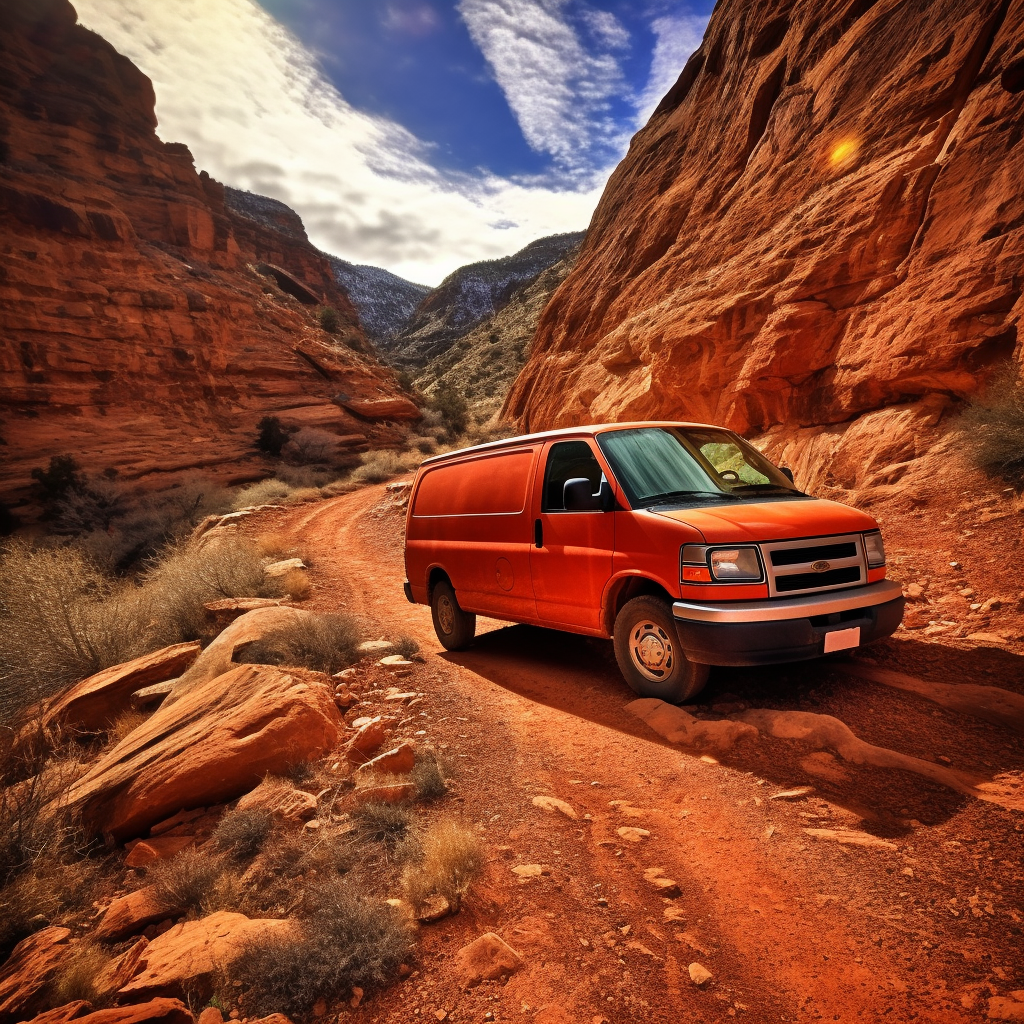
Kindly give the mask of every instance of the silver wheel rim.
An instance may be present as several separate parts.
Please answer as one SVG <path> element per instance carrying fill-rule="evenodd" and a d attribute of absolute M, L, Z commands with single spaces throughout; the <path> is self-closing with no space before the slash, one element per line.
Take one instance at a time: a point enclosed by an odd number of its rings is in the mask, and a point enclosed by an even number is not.
<path fill-rule="evenodd" d="M 630 636 L 629 651 L 633 665 L 646 679 L 660 683 L 670 676 L 674 668 L 676 657 L 673 640 L 666 630 L 650 620 L 643 620 L 632 629 Z"/>
<path fill-rule="evenodd" d="M 442 630 L 446 635 L 453 633 L 455 626 L 455 611 L 451 600 L 447 595 L 443 595 L 438 599 L 437 608 L 437 612 L 438 622 Z"/>

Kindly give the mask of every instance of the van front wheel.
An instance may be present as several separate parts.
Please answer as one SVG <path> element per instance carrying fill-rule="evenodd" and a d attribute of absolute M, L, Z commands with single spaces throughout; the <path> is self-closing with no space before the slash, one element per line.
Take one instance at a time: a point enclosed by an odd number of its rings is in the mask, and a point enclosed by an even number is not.
<path fill-rule="evenodd" d="M 680 646 L 671 609 L 665 601 L 650 595 L 642 595 L 627 602 L 616 616 L 613 635 L 616 660 L 623 675 L 632 690 L 642 697 L 655 697 L 671 703 L 680 703 L 693 697 L 703 689 L 709 674 L 709 667 L 688 661 Z"/>
<path fill-rule="evenodd" d="M 432 619 L 436 634 L 442 645 L 449 651 L 458 651 L 468 646 L 475 635 L 476 621 L 476 614 L 464 612 L 459 605 L 454 589 L 447 581 L 440 581 L 434 586 L 431 597 Z"/>

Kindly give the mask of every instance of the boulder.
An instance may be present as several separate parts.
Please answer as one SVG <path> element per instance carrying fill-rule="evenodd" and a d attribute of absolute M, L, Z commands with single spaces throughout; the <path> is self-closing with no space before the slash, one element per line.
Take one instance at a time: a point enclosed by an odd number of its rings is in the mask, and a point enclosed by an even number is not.
<path fill-rule="evenodd" d="M 237 810 L 258 809 L 265 810 L 280 820 L 289 823 L 301 823 L 315 817 L 317 810 L 317 800 L 314 795 L 288 785 L 280 780 L 265 779 L 262 783 L 239 800 L 237 806 Z"/>
<path fill-rule="evenodd" d="M 361 765 L 357 770 L 362 773 L 368 773 L 379 772 L 393 774 L 407 774 L 412 771 L 415 765 L 415 748 L 411 743 L 405 742 L 394 749 L 379 755 Z"/>
<path fill-rule="evenodd" d="M 231 800 L 255 786 L 266 774 L 281 774 L 296 763 L 315 759 L 337 744 L 341 720 L 325 677 L 317 673 L 255 665 L 237 665 L 223 675 L 199 682 L 172 704 L 165 703 L 142 725 L 101 756 L 63 798 L 67 805 L 81 814 L 83 823 L 93 834 L 108 833 L 120 841 L 139 834 L 176 811 Z M 293 611 L 289 609 L 267 609 L 272 613 Z"/>
<path fill-rule="evenodd" d="M 158 861 L 170 859 L 182 850 L 195 844 L 195 837 L 190 835 L 170 836 L 152 838 L 141 841 L 133 845 L 125 860 L 125 865 L 131 868 L 146 867 Z"/>
<path fill-rule="evenodd" d="M 62 693 L 46 706 L 43 723 L 46 730 L 71 729 L 86 731 L 100 731 L 106 728 L 123 712 L 132 707 L 132 694 L 139 689 L 177 677 L 194 661 L 199 653 L 201 645 L 197 641 L 173 645 L 99 672 L 78 683 Z"/>
<path fill-rule="evenodd" d="M 95 990 L 98 1001 L 107 1002 L 138 973 L 141 968 L 149 943 L 146 938 L 140 937 L 135 943 L 120 955 L 112 959 L 95 980 Z"/>
<path fill-rule="evenodd" d="M 72 950 L 69 943 L 70 929 L 62 927 L 48 927 L 26 938 L 15 947 L 6 963 L 0 969 L 0 1024 L 12 1024 L 29 1019 L 44 1005 L 45 991 L 56 969 Z"/>
<path fill-rule="evenodd" d="M 69 1021 L 80 1017 L 92 1010 L 92 1004 L 85 1000 L 77 1000 L 43 1012 L 33 1018 L 28 1024 L 65 1024 Z"/>
<path fill-rule="evenodd" d="M 126 1006 L 112 1007 L 72 1018 L 50 1017 L 44 1014 L 34 1020 L 31 1024 L 58 1024 L 62 1021 L 74 1019 L 77 1024 L 158 1024 L 193 1024 L 194 1018 L 186 1006 L 179 999 L 158 998 L 145 1003 Z"/>
<path fill-rule="evenodd" d="M 487 932 L 455 953 L 455 970 L 462 988 L 467 989 L 485 980 L 499 980 L 516 972 L 524 964 L 521 955 L 493 932 Z"/>
<path fill-rule="evenodd" d="M 250 941 L 271 933 L 284 933 L 294 926 L 287 920 L 250 919 L 239 913 L 218 912 L 205 918 L 176 925 L 149 943 L 141 971 L 119 990 L 121 998 L 127 1000 L 161 995 L 183 997 L 187 994 L 206 999 L 211 994 L 217 977 Z"/>
<path fill-rule="evenodd" d="M 110 904 L 93 936 L 97 941 L 114 943 L 141 932 L 147 925 L 158 922 L 170 917 L 176 917 L 183 908 L 169 906 L 165 900 L 158 896 L 154 887 L 150 886 L 116 898 Z"/>

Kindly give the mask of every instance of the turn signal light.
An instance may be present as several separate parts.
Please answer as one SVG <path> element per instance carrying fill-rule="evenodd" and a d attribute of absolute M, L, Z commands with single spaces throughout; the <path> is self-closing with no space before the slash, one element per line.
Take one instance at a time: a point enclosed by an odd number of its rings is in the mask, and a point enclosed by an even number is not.
<path fill-rule="evenodd" d="M 707 583 L 711 582 L 711 576 L 709 568 L 705 566 L 694 566 L 684 565 L 682 568 L 682 582 Z"/>

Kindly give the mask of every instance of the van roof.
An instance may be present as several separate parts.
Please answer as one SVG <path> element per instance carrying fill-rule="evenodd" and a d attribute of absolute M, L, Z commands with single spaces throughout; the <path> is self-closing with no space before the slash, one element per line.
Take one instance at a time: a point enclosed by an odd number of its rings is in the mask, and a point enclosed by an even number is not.
<path fill-rule="evenodd" d="M 473 453 L 491 451 L 520 444 L 562 437 L 591 436 L 599 432 L 647 427 L 704 427 L 714 429 L 729 429 L 709 424 L 685 421 L 633 421 L 627 422 L 584 425 L 533 433 L 489 442 L 430 457 L 422 462 L 422 467 Z"/>

